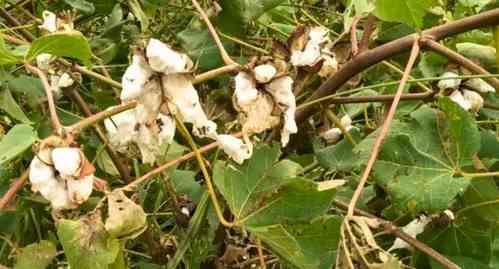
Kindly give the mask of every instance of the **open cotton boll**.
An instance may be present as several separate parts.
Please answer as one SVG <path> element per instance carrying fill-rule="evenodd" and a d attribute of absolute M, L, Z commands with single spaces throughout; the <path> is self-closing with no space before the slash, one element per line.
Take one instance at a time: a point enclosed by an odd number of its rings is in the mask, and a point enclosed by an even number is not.
<path fill-rule="evenodd" d="M 137 121 L 140 123 L 146 123 L 152 121 L 156 119 L 159 112 L 159 109 L 163 100 L 159 82 L 155 81 L 150 81 L 145 85 L 145 90 L 141 96 L 139 96 L 137 100 L 138 104 L 135 110 L 136 110 Z"/>
<path fill-rule="evenodd" d="M 406 226 L 402 227 L 402 231 L 415 238 L 424 231 L 425 227 L 432 221 L 431 217 L 428 217 L 423 215 L 413 220 L 408 224 Z M 410 245 L 398 237 L 394 242 L 394 244 L 390 247 L 388 251 L 393 251 L 391 250 L 406 248 L 407 250 L 410 246 Z"/>
<path fill-rule="evenodd" d="M 138 135 L 136 139 L 136 142 L 141 154 L 141 158 L 144 163 L 154 164 L 157 158 L 160 153 L 160 147 L 157 135 L 152 131 L 145 125 L 140 125 Z"/>
<path fill-rule="evenodd" d="M 470 110 L 471 106 L 472 106 L 470 102 L 466 99 L 464 97 L 460 90 L 455 90 L 454 93 L 453 91 L 449 97 L 451 100 L 457 104 L 462 108 L 467 111 Z"/>
<path fill-rule="evenodd" d="M 173 50 L 167 45 L 156 39 L 151 38 L 146 49 L 146 53 L 150 66 L 154 71 L 159 72 L 166 74 L 170 74 L 179 73 L 189 72 L 192 68 L 193 64 L 189 57 L 185 54 L 179 53 Z"/>
<path fill-rule="evenodd" d="M 338 128 L 332 128 L 320 134 L 320 136 L 324 139 L 329 143 L 335 143 L 341 139 L 342 133 L 340 129 Z"/>
<path fill-rule="evenodd" d="M 93 190 L 94 175 L 90 175 L 80 179 L 76 179 L 68 178 L 66 183 L 67 185 L 67 190 L 69 198 L 71 201 L 77 204 L 82 204 L 87 201 Z"/>
<path fill-rule="evenodd" d="M 38 68 L 44 71 L 48 71 L 50 69 L 50 65 L 53 61 L 56 58 L 52 55 L 47 53 L 40 53 L 36 58 L 36 63 Z"/>
<path fill-rule="evenodd" d="M 74 81 L 68 73 L 63 73 L 60 77 L 58 81 L 57 87 L 58 86 L 60 88 L 64 88 L 69 87 L 74 84 Z"/>
<path fill-rule="evenodd" d="M 464 85 L 468 87 L 481 93 L 486 93 L 490 92 L 494 93 L 496 92 L 494 87 L 493 87 L 481 78 L 473 78 L 466 81 L 465 81 Z"/>
<path fill-rule="evenodd" d="M 183 121 L 193 124 L 194 129 L 193 134 L 199 137 L 209 137 L 216 140 L 216 124 L 208 119 L 201 105 L 197 92 L 192 83 L 190 75 L 182 74 L 172 74 L 170 75 L 166 75 L 162 77 L 165 94 L 175 106 Z"/>
<path fill-rule="evenodd" d="M 67 190 L 66 189 L 66 184 L 63 180 L 53 179 L 49 181 L 40 188 L 40 193 L 43 197 L 51 202 L 52 208 L 57 210 L 66 209 L 72 209 L 77 208 L 77 204 L 73 202 L 70 198 Z"/>
<path fill-rule="evenodd" d="M 451 72 L 449 72 L 451 71 L 443 73 L 440 77 L 445 79 L 439 81 L 437 85 L 439 89 L 444 90 L 448 89 L 452 89 L 454 90 L 458 89 L 462 81 L 457 73 Z"/>
<path fill-rule="evenodd" d="M 49 149 L 44 149 L 39 152 L 33 159 L 30 164 L 29 179 L 32 186 L 32 192 L 38 192 L 43 185 L 47 182 L 51 180 L 55 180 L 54 168 L 50 165 L 51 161 L 50 152 L 52 151 Z"/>
<path fill-rule="evenodd" d="M 291 63 L 295 66 L 312 66 L 316 64 L 320 60 L 321 54 L 321 45 L 328 40 L 327 33 L 328 35 L 328 30 L 322 27 L 314 27 L 309 30 L 308 36 L 308 40 L 305 47 L 303 51 L 299 50 L 295 50 L 291 52 Z"/>
<path fill-rule="evenodd" d="M 285 77 L 278 78 L 274 80 L 270 83 L 266 85 L 266 89 L 273 97 L 275 102 L 281 109 L 284 113 L 284 121 L 283 128 L 281 132 L 281 142 L 283 146 L 287 145 L 291 134 L 297 133 L 297 126 L 295 120 L 296 105 L 296 101 L 295 97 L 293 93 L 293 80 L 288 76 L 283 76 Z"/>
<path fill-rule="evenodd" d="M 257 99 L 258 95 L 258 90 L 256 89 L 256 85 L 255 81 L 251 76 L 251 75 L 245 72 L 239 72 L 235 78 L 235 95 L 237 103 L 241 107 L 253 102 Z"/>
<path fill-rule="evenodd" d="M 123 88 L 120 97 L 122 101 L 132 100 L 138 97 L 144 92 L 145 86 L 152 74 L 152 72 L 148 65 L 143 56 L 135 54 L 137 55 L 133 55 L 131 64 L 126 70 L 122 78 L 122 84 Z"/>
<path fill-rule="evenodd" d="M 273 65 L 269 64 L 262 64 L 264 65 L 259 65 L 254 68 L 255 79 L 259 82 L 261 83 L 265 83 L 269 82 L 272 78 L 274 78 L 277 73 L 277 70 Z"/>
<path fill-rule="evenodd" d="M 82 162 L 82 151 L 78 148 L 64 147 L 60 147 L 62 148 L 57 148 L 53 149 L 51 154 L 54 165 L 56 170 L 60 173 L 63 178 L 72 177 L 78 177 L 80 173 L 80 170 Z"/>
<path fill-rule="evenodd" d="M 104 125 L 107 132 L 109 140 L 111 145 L 117 149 L 118 151 L 123 152 L 126 150 L 128 144 L 133 141 L 138 134 L 136 127 L 138 123 L 136 115 L 136 111 L 133 109 L 122 112 L 104 120 Z M 112 110 L 112 107 L 108 108 Z"/>
<path fill-rule="evenodd" d="M 242 140 L 230 135 L 218 135 L 217 140 L 219 144 L 221 149 L 232 159 L 238 164 L 242 164 L 245 160 L 250 158 L 252 154 L 252 147 L 245 144 Z"/>
<path fill-rule="evenodd" d="M 57 16 L 53 13 L 49 11 L 45 10 L 42 14 L 43 20 L 43 24 L 38 27 L 51 33 L 56 32 L 57 30 Z"/>
<path fill-rule="evenodd" d="M 318 74 L 320 75 L 318 76 L 325 78 L 330 76 L 337 72 L 338 68 L 338 63 L 335 57 L 333 57 L 329 55 L 322 55 L 323 63 L 323 64 Z"/>
<path fill-rule="evenodd" d="M 465 100 L 469 102 L 471 111 L 477 112 L 482 108 L 484 103 L 484 99 L 477 93 L 473 91 L 467 90 L 463 90 L 463 96 Z"/>

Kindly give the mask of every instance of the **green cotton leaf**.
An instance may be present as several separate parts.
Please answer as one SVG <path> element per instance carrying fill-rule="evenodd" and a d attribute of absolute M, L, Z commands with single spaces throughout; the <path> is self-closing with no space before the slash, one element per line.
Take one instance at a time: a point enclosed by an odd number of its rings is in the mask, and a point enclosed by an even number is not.
<path fill-rule="evenodd" d="M 95 12 L 95 8 L 93 4 L 90 2 L 83 0 L 64 0 L 65 3 L 78 10 L 86 14 L 91 14 Z"/>
<path fill-rule="evenodd" d="M 137 0 L 128 0 L 128 4 L 133 14 L 138 20 L 140 23 L 141 27 L 141 31 L 144 32 L 149 28 L 149 24 L 150 24 L 148 16 L 147 16 L 142 7 L 140 2 Z"/>
<path fill-rule="evenodd" d="M 197 65 L 201 70 L 206 70 L 215 68 L 223 65 L 223 62 L 220 53 L 209 32 L 206 28 L 202 28 L 198 29 L 192 27 L 188 27 L 182 31 L 177 34 L 177 36 L 181 43 L 182 47 Z M 229 43 L 223 42 L 224 46 L 226 50 L 230 50 L 233 46 L 229 45 Z"/>
<path fill-rule="evenodd" d="M 499 191 L 496 184 L 494 179 L 489 177 L 485 177 L 483 178 L 476 178 L 472 180 L 470 185 L 467 190 L 463 196 L 463 200 L 464 204 L 463 207 L 462 212 L 472 213 L 477 217 L 492 223 L 497 223 L 499 220 Z"/>
<path fill-rule="evenodd" d="M 410 114 L 411 118 L 409 122 L 394 122 L 373 170 L 373 175 L 378 185 L 385 189 L 390 196 L 393 206 L 399 211 L 417 213 L 422 211 L 430 213 L 437 212 L 447 209 L 458 194 L 463 194 L 471 181 L 459 175 L 464 166 L 469 166 L 472 162 L 472 156 L 480 149 L 480 136 L 474 119 L 448 99 L 444 98 L 438 102 L 444 113 L 425 106 Z M 365 160 L 365 156 L 370 154 L 373 142 L 378 132 L 374 132 L 354 149 L 361 154 L 359 161 Z"/>
<path fill-rule="evenodd" d="M 84 217 L 78 220 L 71 220 L 61 219 L 57 225 L 57 234 L 69 264 L 71 268 L 86 269 L 108 269 L 110 265 L 114 263 L 118 256 L 118 252 L 122 250 L 118 239 L 111 238 L 104 228 L 101 218 L 97 213 L 90 216 Z"/>
<path fill-rule="evenodd" d="M 113 237 L 122 239 L 124 238 L 131 239 L 135 238 L 147 229 L 146 222 L 146 215 L 142 207 L 136 204 L 125 195 L 122 190 L 117 189 L 107 195 L 108 203 L 108 217 L 105 223 L 105 230 Z"/>
<path fill-rule="evenodd" d="M 257 236 L 277 254 L 290 263 L 301 269 L 330 268 L 335 261 L 336 251 L 340 238 L 340 230 L 342 219 L 335 216 L 327 216 L 322 218 L 316 219 L 310 223 L 304 224 L 281 224 L 259 227 L 253 227 L 249 230 Z"/>
<path fill-rule="evenodd" d="M 494 230 L 493 226 L 483 223 L 472 218 L 458 216 L 456 220 L 449 224 L 448 226 L 436 224 L 427 227 L 423 233 L 418 236 L 418 240 L 423 242 L 438 252 L 448 257 L 454 257 L 459 256 L 479 260 L 487 265 L 492 256 L 492 244 L 494 241 Z M 423 265 L 425 260 L 429 258 L 424 254 L 418 252 L 416 259 L 417 264 L 416 268 L 430 268 Z M 463 269 L 468 269 L 468 267 L 463 267 Z"/>
<path fill-rule="evenodd" d="M 224 33 L 237 36 L 242 35 L 248 23 L 258 18 L 264 13 L 281 4 L 285 0 L 254 0 L 250 1 L 246 0 L 222 0 L 218 2 L 222 9 L 221 13 L 217 16 L 216 21 L 217 25 Z"/>
<path fill-rule="evenodd" d="M 482 64 L 488 67 L 492 67 L 496 65 L 496 50 L 494 47 L 467 42 L 461 43 L 456 44 L 457 52 L 468 58 L 475 59 L 479 60 Z"/>
<path fill-rule="evenodd" d="M 195 179 L 196 174 L 194 171 L 184 170 L 175 170 L 170 177 L 171 182 L 176 192 L 181 195 L 185 195 L 191 199 L 197 204 L 200 200 L 203 194 L 203 189 L 199 183 Z"/>
<path fill-rule="evenodd" d="M 374 14 L 382 20 L 389 21 L 404 23 L 417 29 L 421 29 L 423 25 L 423 18 L 425 15 L 427 9 L 434 5 L 435 0 L 376 0 L 376 8 Z"/>
<path fill-rule="evenodd" d="M 8 114 L 13 118 L 20 122 L 28 124 L 32 123 L 25 114 L 24 112 L 13 97 L 10 91 L 8 90 L 3 90 L 0 94 L 0 109 L 4 111 Z"/>
<path fill-rule="evenodd" d="M 45 269 L 52 261 L 56 257 L 57 253 L 56 247 L 52 242 L 43 240 L 38 243 L 31 244 L 21 249 L 19 254 L 16 258 L 16 263 L 13 269 Z"/>
<path fill-rule="evenodd" d="M 338 143 L 321 149 L 316 152 L 316 155 L 320 165 L 325 168 L 330 169 L 334 171 L 347 172 L 352 171 L 356 166 L 357 168 L 356 162 L 358 159 L 357 153 L 353 151 L 354 147 L 348 139 L 343 139 Z M 357 129 L 352 129 L 350 133 L 355 141 L 361 141 L 360 133 Z"/>
<path fill-rule="evenodd" d="M 482 130 L 481 133 L 481 146 L 478 155 L 480 158 L 491 159 L 495 159 L 499 160 L 499 139 L 496 135 L 495 133 L 490 130 Z"/>
<path fill-rule="evenodd" d="M 0 141 L 0 166 L 20 155 L 34 143 L 38 140 L 37 134 L 32 127 L 26 124 L 19 124 L 10 129 L 9 131 Z"/>
<path fill-rule="evenodd" d="M 374 11 L 375 7 L 374 2 L 376 1 L 370 0 L 350 0 L 348 5 L 345 10 L 343 14 L 344 22 L 344 29 L 350 29 L 353 21 L 354 17 L 358 17 L 360 18 L 365 16 Z"/>
<path fill-rule="evenodd" d="M 62 57 L 67 57 L 77 59 L 87 66 L 91 64 L 92 51 L 88 42 L 84 35 L 80 32 L 76 31 L 63 31 L 42 36 L 33 42 L 26 57 L 29 61 L 33 60 L 38 54 L 47 53 Z"/>
<path fill-rule="evenodd" d="M 22 62 L 22 58 L 18 56 L 8 49 L 7 48 L 3 39 L 4 38 L 0 38 L 0 66 L 5 65 L 10 65 L 20 63 Z"/>

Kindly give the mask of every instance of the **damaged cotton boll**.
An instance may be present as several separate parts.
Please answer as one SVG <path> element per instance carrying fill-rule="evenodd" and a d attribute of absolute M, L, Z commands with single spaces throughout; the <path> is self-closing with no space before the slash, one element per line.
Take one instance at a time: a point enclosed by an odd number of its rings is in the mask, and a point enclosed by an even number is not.
<path fill-rule="evenodd" d="M 54 61 L 55 57 L 53 55 L 46 53 L 41 53 L 36 57 L 36 61 L 37 67 L 41 70 L 45 71 L 49 71 L 50 67 L 50 64 Z"/>
<path fill-rule="evenodd" d="M 239 164 L 242 164 L 245 160 L 250 158 L 252 154 L 252 145 L 250 144 L 248 145 L 244 144 L 242 140 L 230 135 L 218 135 L 217 140 L 220 145 L 221 149 L 232 159 Z"/>
<path fill-rule="evenodd" d="M 216 140 L 216 132 L 217 126 L 213 121 L 209 121 L 201 105 L 197 92 L 192 83 L 190 74 L 172 74 L 163 76 L 162 78 L 165 94 L 168 98 L 176 107 L 171 111 L 178 111 L 183 121 L 193 124 L 193 134 L 199 137 L 208 137 Z"/>
<path fill-rule="evenodd" d="M 415 238 L 424 231 L 425 227 L 432 221 L 431 217 L 425 216 L 423 215 L 413 220 L 408 224 L 406 226 L 402 227 L 402 231 L 406 233 L 412 237 Z M 388 249 L 389 252 L 394 250 L 397 249 L 404 249 L 402 248 L 409 249 L 410 245 L 398 237 L 394 242 L 392 246 Z"/>
<path fill-rule="evenodd" d="M 452 89 L 454 90 L 458 89 L 461 83 L 461 79 L 460 79 L 458 74 L 454 72 L 446 72 L 439 77 L 443 80 L 440 80 L 437 85 L 440 90 Z"/>
<path fill-rule="evenodd" d="M 467 111 L 469 111 L 471 107 L 471 103 L 466 99 L 464 97 L 460 90 L 455 90 L 454 93 L 453 91 L 449 97 L 451 100 L 457 104 L 462 108 Z"/>
<path fill-rule="evenodd" d="M 494 87 L 493 87 L 481 78 L 473 78 L 466 81 L 465 81 L 464 85 L 470 88 L 481 93 L 487 93 L 491 92 L 494 93 L 496 92 Z"/>
<path fill-rule="evenodd" d="M 182 73 L 191 71 L 193 64 L 189 57 L 185 54 L 179 53 L 173 50 L 167 45 L 156 39 L 151 38 L 146 49 L 146 53 L 150 67 L 155 71 L 168 75 L 169 74 Z"/>
<path fill-rule="evenodd" d="M 120 97 L 122 101 L 126 101 L 134 99 L 142 95 L 145 89 L 145 86 L 149 79 L 152 75 L 152 71 L 145 60 L 143 56 L 139 55 L 134 55 L 132 58 L 132 62 L 130 66 L 126 70 L 122 78 L 122 84 L 123 88 Z"/>
<path fill-rule="evenodd" d="M 329 77 L 337 72 L 338 68 L 338 63 L 336 59 L 336 57 L 328 55 L 322 55 L 323 63 L 321 68 L 318 74 L 320 75 L 318 76 L 325 78 Z"/>
<path fill-rule="evenodd" d="M 473 91 L 467 90 L 463 90 L 463 96 L 466 101 L 470 104 L 470 110 L 474 112 L 478 112 L 483 106 L 484 102 L 484 99 L 477 93 Z"/>
<path fill-rule="evenodd" d="M 284 121 L 283 128 L 281 132 L 281 142 L 283 147 L 287 145 L 289 141 L 290 135 L 298 132 L 297 127 L 295 119 L 296 105 L 296 101 L 293 92 L 293 80 L 288 76 L 283 76 L 285 77 L 278 78 L 274 80 L 270 83 L 266 85 L 266 89 L 273 97 L 275 102 L 283 112 L 284 116 L 283 115 Z"/>
<path fill-rule="evenodd" d="M 335 127 L 335 128 L 330 129 L 320 134 L 320 136 L 324 139 L 329 143 L 335 143 L 340 140 L 343 134 L 340 128 Z M 351 130 L 353 128 L 352 121 L 349 115 L 348 114 L 344 116 L 343 116 L 340 121 L 343 126 L 347 132 Z"/>
<path fill-rule="evenodd" d="M 67 73 L 63 73 L 60 77 L 58 81 L 57 87 L 58 86 L 60 88 L 64 88 L 72 86 L 74 83 L 74 81 L 71 76 Z"/>
<path fill-rule="evenodd" d="M 295 66 L 313 66 L 320 60 L 321 56 L 321 46 L 329 40 L 328 35 L 328 30 L 322 27 L 312 27 L 308 33 L 308 39 L 304 49 L 302 50 L 291 50 L 291 63 Z"/>
<path fill-rule="evenodd" d="M 159 134 L 159 138 L 161 142 L 160 144 L 171 144 L 173 141 L 175 134 L 176 127 L 175 122 L 170 116 L 164 115 L 160 113 L 158 116 L 158 123 L 160 131 Z"/>
<path fill-rule="evenodd" d="M 262 64 L 264 65 L 259 65 L 254 68 L 255 79 L 260 83 L 266 83 L 273 79 L 277 73 L 277 70 L 273 65 L 269 64 Z"/>
<path fill-rule="evenodd" d="M 56 32 L 58 27 L 57 26 L 57 16 L 53 13 L 49 11 L 45 10 L 42 14 L 43 20 L 43 24 L 38 27 L 51 33 Z"/>

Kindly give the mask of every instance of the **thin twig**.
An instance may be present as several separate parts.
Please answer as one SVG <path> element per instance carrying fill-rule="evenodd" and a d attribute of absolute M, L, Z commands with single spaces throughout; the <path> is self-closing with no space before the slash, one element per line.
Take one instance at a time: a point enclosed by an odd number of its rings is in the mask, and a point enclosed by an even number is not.
<path fill-rule="evenodd" d="M 359 46 L 357 36 L 357 25 L 359 21 L 361 18 L 357 16 L 355 16 L 352 21 L 350 33 L 351 45 L 351 51 L 352 57 L 355 57 L 359 52 Z"/>
<path fill-rule="evenodd" d="M 53 128 L 56 134 L 60 136 L 62 135 L 63 128 L 56 111 L 56 108 L 52 91 L 51 87 L 48 81 L 48 79 L 46 75 L 43 71 L 36 67 L 29 64 L 25 64 L 26 69 L 27 69 L 32 72 L 37 74 L 41 81 L 43 85 L 47 98 L 49 110 L 50 115 Z"/>
<path fill-rule="evenodd" d="M 206 25 L 219 50 L 220 53 L 223 60 L 226 65 L 231 65 L 236 64 L 229 55 L 226 51 L 220 39 L 216 30 L 209 19 L 209 18 L 198 2 L 197 0 L 192 0 L 192 2 L 195 7 L 200 14 Z"/>
<path fill-rule="evenodd" d="M 415 37 L 413 41 L 413 47 L 401 81 L 397 90 L 392 104 L 384 122 L 382 126 L 374 144 L 372 152 L 365 169 L 363 173 L 359 183 L 351 199 L 347 213 L 347 216 L 353 216 L 353 211 L 366 183 L 370 173 L 376 160 L 381 148 L 383 142 L 385 138 L 388 133 L 392 121 L 395 115 L 396 110 L 401 98 L 404 89 L 410 73 L 415 62 L 419 54 L 419 38 Z"/>
<path fill-rule="evenodd" d="M 260 264 L 260 268 L 262 269 L 266 269 L 266 265 L 265 258 L 263 253 L 263 249 L 261 241 L 258 237 L 256 240 L 256 241 L 258 256 Z"/>
<path fill-rule="evenodd" d="M 226 65 L 219 68 L 214 69 L 198 75 L 194 77 L 193 84 L 197 84 L 202 82 L 219 76 L 225 74 L 238 71 L 240 70 L 242 66 L 238 64 L 229 64 L 231 65 Z"/>
<path fill-rule="evenodd" d="M 3 8 L 0 8 L 0 16 L 4 18 L 7 22 L 13 26 L 22 26 L 22 22 L 21 24 L 16 18 L 9 14 L 9 12 Z M 25 29 L 22 28 L 18 30 L 24 38 L 29 41 L 32 41 L 36 38 L 30 32 Z"/>
<path fill-rule="evenodd" d="M 363 28 L 364 32 L 361 41 L 360 41 L 358 54 L 360 54 L 368 50 L 369 48 L 369 44 L 370 38 L 375 29 L 374 25 L 376 20 L 376 18 L 373 14 L 368 15 L 368 16 Z"/>
<path fill-rule="evenodd" d="M 0 211 L 5 210 L 6 207 L 15 196 L 17 192 L 21 189 L 27 181 L 29 174 L 29 169 L 28 169 L 23 172 L 21 176 L 14 181 L 11 185 L 8 191 L 4 194 L 0 200 Z"/>
<path fill-rule="evenodd" d="M 469 59 L 452 50 L 429 38 L 424 38 L 421 40 L 423 45 L 440 54 L 447 57 L 454 62 L 473 72 L 477 74 L 491 74 L 487 70 L 483 68 Z M 486 79 L 494 88 L 499 89 L 499 79 L 491 77 Z"/>

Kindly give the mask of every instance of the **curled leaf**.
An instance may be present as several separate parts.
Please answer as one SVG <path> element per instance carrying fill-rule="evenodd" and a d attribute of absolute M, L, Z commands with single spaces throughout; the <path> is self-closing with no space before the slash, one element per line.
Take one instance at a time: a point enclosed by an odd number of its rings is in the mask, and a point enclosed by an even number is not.
<path fill-rule="evenodd" d="M 141 234 L 147 227 L 146 224 L 146 215 L 141 206 L 137 205 L 124 194 L 121 190 L 118 189 L 108 194 L 108 217 L 105 223 L 105 228 L 112 237 L 119 238 L 134 238 Z"/>

